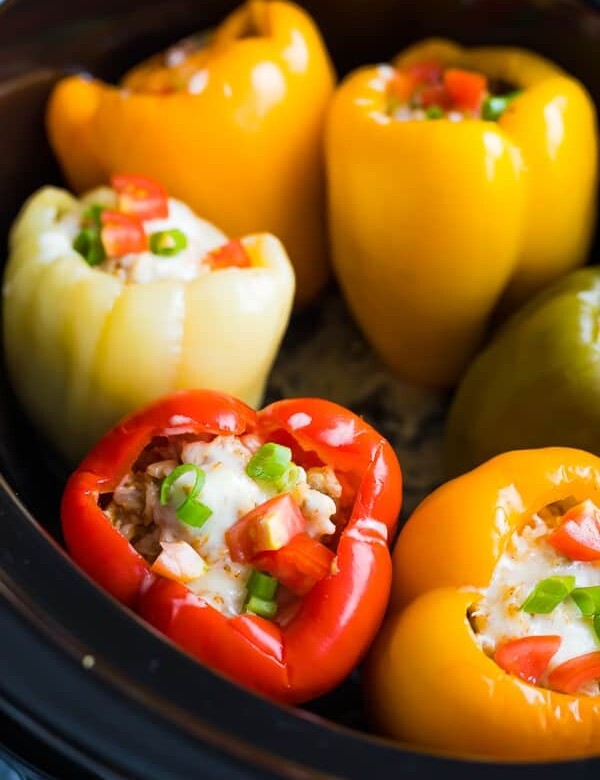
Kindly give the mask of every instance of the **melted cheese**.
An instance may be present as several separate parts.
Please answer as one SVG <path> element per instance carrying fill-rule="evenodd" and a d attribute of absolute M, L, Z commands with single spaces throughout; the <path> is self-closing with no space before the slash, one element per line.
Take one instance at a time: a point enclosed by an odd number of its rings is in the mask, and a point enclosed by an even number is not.
<path fill-rule="evenodd" d="M 413 108 L 410 104 L 406 103 L 394 109 L 391 115 L 394 120 L 402 122 L 409 121 L 421 121 L 425 120 L 429 121 L 427 115 L 426 110 L 422 108 Z M 452 122 L 459 122 L 469 118 L 479 118 L 478 113 L 474 113 L 461 112 L 457 110 L 453 110 L 445 113 L 444 118 Z"/>
<path fill-rule="evenodd" d="M 549 614 L 530 615 L 519 608 L 539 582 L 549 577 L 570 575 L 575 577 L 576 587 L 600 586 L 600 567 L 588 563 L 570 560 L 559 553 L 547 542 L 548 528 L 542 520 L 535 515 L 530 526 L 526 526 L 521 533 L 514 534 L 504 554 L 499 558 L 490 583 L 477 605 L 474 615 L 479 629 L 478 640 L 486 651 L 492 654 L 499 643 L 531 635 L 560 635 L 561 646 L 550 662 L 548 673 L 556 666 L 574 657 L 599 650 L 599 643 L 590 620 L 583 617 L 572 600 L 568 598 L 560 604 Z M 596 693 L 599 688 L 596 684 L 586 692 Z"/>
<path fill-rule="evenodd" d="M 255 481 L 246 474 L 246 467 L 254 452 L 235 436 L 218 436 L 210 442 L 198 441 L 187 443 L 182 449 L 182 462 L 199 466 L 205 472 L 205 481 L 198 499 L 212 509 L 212 514 L 200 529 L 179 522 L 172 506 L 154 503 L 153 519 L 160 528 L 160 540 L 170 542 L 183 540 L 191 544 L 208 566 L 206 573 L 185 585 L 220 611 L 229 616 L 240 614 L 246 597 L 246 583 L 253 567 L 233 562 L 230 557 L 225 534 L 241 517 L 278 493 L 269 483 Z M 337 511 L 333 499 L 308 485 L 306 472 L 300 468 L 300 478 L 292 493 L 307 521 L 307 531 L 317 539 L 336 530 L 330 518 Z"/>
<path fill-rule="evenodd" d="M 198 539 L 201 555 L 210 564 L 229 557 L 224 534 L 240 517 L 275 495 L 275 491 L 270 491 L 247 475 L 245 469 L 251 456 L 250 452 L 239 440 L 231 436 L 216 437 L 211 443 L 195 442 L 184 446 L 182 453 L 183 463 L 191 463 L 202 468 L 205 472 L 206 478 L 200 497 L 201 501 L 211 508 L 213 513 L 200 530 L 190 529 Z"/>

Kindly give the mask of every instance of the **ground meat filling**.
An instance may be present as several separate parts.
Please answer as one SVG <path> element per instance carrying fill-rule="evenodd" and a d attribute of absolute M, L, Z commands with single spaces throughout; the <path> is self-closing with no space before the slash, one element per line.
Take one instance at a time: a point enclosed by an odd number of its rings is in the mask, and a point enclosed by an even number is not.
<path fill-rule="evenodd" d="M 504 644 L 529 637 L 560 636 L 560 646 L 551 658 L 545 671 L 535 683 L 542 687 L 553 688 L 553 671 L 566 662 L 600 652 L 599 622 L 593 613 L 594 607 L 582 610 L 577 595 L 600 597 L 600 561 L 577 560 L 563 553 L 554 541 L 553 533 L 572 515 L 577 518 L 579 511 L 599 511 L 591 502 L 580 503 L 571 495 L 562 500 L 547 506 L 530 517 L 524 527 L 513 534 L 503 555 L 499 558 L 490 583 L 470 610 L 468 616 L 480 646 L 490 657 L 496 657 L 497 652 Z M 576 690 L 579 695 L 597 696 L 600 692 L 600 683 L 598 676 L 584 681 Z"/>
<path fill-rule="evenodd" d="M 114 526 L 153 567 L 159 564 L 164 553 L 184 555 L 185 562 L 181 582 L 228 616 L 242 614 L 247 596 L 247 583 L 254 569 L 252 564 L 233 561 L 226 534 L 239 520 L 270 500 L 287 492 L 301 514 L 304 534 L 333 550 L 342 522 L 342 486 L 333 469 L 324 465 L 304 469 L 291 463 L 286 483 L 250 477 L 247 472 L 250 462 L 264 444 L 255 436 L 208 436 L 185 434 L 176 436 L 156 437 L 142 453 L 129 474 L 124 477 L 111 495 L 102 497 L 100 504 Z M 197 497 L 209 516 L 198 525 L 182 521 L 173 505 L 164 501 L 166 479 L 185 464 L 193 476 L 201 469 L 204 483 Z M 278 601 L 290 601 L 290 595 L 282 585 L 278 590 Z"/>

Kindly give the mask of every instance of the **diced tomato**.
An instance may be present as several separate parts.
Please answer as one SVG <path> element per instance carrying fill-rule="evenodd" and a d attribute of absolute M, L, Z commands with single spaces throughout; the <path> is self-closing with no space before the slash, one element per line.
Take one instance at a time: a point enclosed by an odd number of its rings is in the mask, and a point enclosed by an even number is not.
<path fill-rule="evenodd" d="M 461 110 L 479 111 L 482 103 L 487 93 L 487 78 L 482 74 L 459 69 L 449 69 L 444 72 L 443 77 L 444 85 L 454 107 Z"/>
<path fill-rule="evenodd" d="M 419 84 L 427 84 L 432 85 L 440 82 L 442 78 L 443 70 L 442 64 L 437 61 L 431 60 L 412 63 L 406 69 L 408 73 L 412 77 L 413 81 Z"/>
<path fill-rule="evenodd" d="M 169 211 L 167 193 L 161 185 L 153 180 L 140 175 L 124 174 L 119 174 L 111 177 L 111 185 L 118 195 L 118 202 L 119 210 L 124 213 L 137 216 L 141 221 L 168 217 Z"/>
<path fill-rule="evenodd" d="M 387 85 L 387 89 L 388 97 L 398 101 L 398 103 L 405 103 L 410 100 L 415 84 L 414 78 L 405 70 L 397 70 Z"/>
<path fill-rule="evenodd" d="M 560 526 L 550 533 L 548 539 L 549 543 L 565 556 L 573 560 L 588 561 L 600 560 L 600 510 L 589 498 L 566 512 L 562 519 Z"/>
<path fill-rule="evenodd" d="M 136 217 L 109 210 L 103 210 L 101 216 L 102 227 L 101 232 L 102 242 L 107 255 L 115 257 L 131 253 L 137 253 L 145 251 L 148 246 L 148 240 L 141 222 Z"/>
<path fill-rule="evenodd" d="M 499 646 L 496 650 L 494 657 L 497 664 L 508 673 L 519 677 L 527 682 L 535 685 L 539 680 L 546 670 L 551 659 L 560 647 L 562 637 L 554 635 L 546 636 L 529 636 L 509 641 Z"/>
<path fill-rule="evenodd" d="M 594 651 L 568 660 L 553 669 L 548 678 L 549 686 L 553 689 L 565 693 L 574 694 L 578 692 L 583 685 L 596 681 L 600 681 L 600 651 Z"/>
<path fill-rule="evenodd" d="M 239 239 L 233 239 L 222 246 L 218 247 L 207 254 L 205 260 L 213 270 L 218 270 L 230 267 L 246 268 L 251 266 L 251 260 L 241 240 Z"/>
<path fill-rule="evenodd" d="M 201 556 L 187 542 L 181 541 L 162 543 L 162 551 L 151 566 L 153 572 L 163 577 L 184 583 L 191 581 L 203 575 L 207 567 Z"/>
<path fill-rule="evenodd" d="M 274 552 L 261 553 L 251 561 L 256 568 L 271 575 L 292 592 L 299 596 L 305 595 L 318 582 L 329 574 L 335 554 L 327 547 L 304 532 L 295 536 L 290 542 L 280 549 Z"/>
<path fill-rule="evenodd" d="M 443 85 L 427 86 L 419 90 L 416 95 L 416 100 L 424 109 L 432 106 L 438 106 L 445 110 L 451 109 L 453 107 L 451 99 L 448 93 Z"/>
<path fill-rule="evenodd" d="M 283 493 L 261 504 L 238 520 L 226 533 L 226 540 L 232 560 L 243 563 L 253 560 L 255 556 L 266 551 L 273 551 L 278 550 L 290 542 L 293 537 L 305 530 L 306 522 L 299 508 L 288 493 Z"/>

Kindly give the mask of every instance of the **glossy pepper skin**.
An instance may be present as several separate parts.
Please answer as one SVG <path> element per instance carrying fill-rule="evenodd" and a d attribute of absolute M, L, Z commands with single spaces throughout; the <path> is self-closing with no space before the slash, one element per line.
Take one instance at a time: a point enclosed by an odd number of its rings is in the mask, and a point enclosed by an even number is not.
<path fill-rule="evenodd" d="M 65 543 L 75 561 L 98 583 L 120 601 L 132 607 L 167 636 L 208 665 L 243 685 L 282 702 L 300 702 L 319 696 L 342 681 L 362 657 L 381 622 L 390 595 L 391 561 L 388 545 L 394 533 L 401 504 L 401 470 L 390 444 L 363 420 L 341 406 L 325 400 L 308 398 L 278 401 L 257 412 L 231 396 L 208 391 L 192 390 L 172 394 L 130 416 L 108 433 L 83 460 L 68 481 L 62 498 L 61 514 Z M 152 573 L 148 564 L 112 525 L 98 504 L 99 495 L 112 492 L 153 436 L 186 432 L 241 435 L 256 431 L 288 441 L 298 463 L 306 456 L 333 467 L 356 491 L 348 521 L 339 538 L 333 570 L 303 597 L 299 610 L 284 627 L 256 615 L 246 614 L 228 619 L 182 585 Z"/>
<path fill-rule="evenodd" d="M 77 202 L 67 191 L 46 187 L 32 195 L 14 222 L 9 239 L 9 259 L 3 276 L 3 338 L 8 376 L 21 404 L 58 453 L 73 466 L 105 431 L 133 409 L 173 390 L 200 386 L 234 393 L 252 406 L 261 404 L 265 382 L 290 317 L 294 291 L 294 272 L 282 244 L 271 234 L 246 235 L 241 241 L 251 261 L 251 268 L 221 268 L 188 281 L 163 279 L 132 285 L 88 263 L 74 248 L 59 223 L 62 216 L 80 208 Z M 205 223 L 215 248 L 228 241 L 224 233 Z"/>
<path fill-rule="evenodd" d="M 478 354 L 459 384 L 450 406 L 443 438 L 444 467 L 447 476 L 455 476 L 506 450 L 558 445 L 574 447 L 600 454 L 600 357 L 597 344 L 598 320 L 600 316 L 600 271 L 595 266 L 574 271 L 538 295 L 510 318 L 485 349 Z"/>
<path fill-rule="evenodd" d="M 488 587 L 497 559 L 502 555 L 511 534 L 534 512 L 569 495 L 581 502 L 600 491 L 600 458 L 577 449 L 557 447 L 503 453 L 470 472 L 441 486 L 419 505 L 400 532 L 393 553 L 393 580 L 390 610 L 368 658 L 364 675 L 365 693 L 373 723 L 380 732 L 419 748 L 465 758 L 482 758 L 509 761 L 556 760 L 597 755 L 600 732 L 600 697 L 563 694 L 529 684 L 506 672 L 478 646 L 466 612 L 479 596 L 479 589 Z"/>
<path fill-rule="evenodd" d="M 176 63 L 167 54 L 138 66 L 117 87 L 79 75 L 61 79 L 50 98 L 47 115 L 48 136 L 69 184 L 78 192 L 94 187 L 114 172 L 131 171 L 155 178 L 171 193 L 232 235 L 269 231 L 285 244 L 297 274 L 297 306 L 315 298 L 328 278 L 324 224 L 324 176 L 322 156 L 322 127 L 326 107 L 333 91 L 334 73 L 322 39 L 310 16 L 297 5 L 284 1 L 249 0 L 227 17 L 197 52 Z M 178 88 L 177 78 L 185 80 L 199 73 L 190 90 Z"/>
<path fill-rule="evenodd" d="M 594 222 L 597 179 L 596 109 L 583 87 L 556 66 L 532 53 L 517 49 L 491 47 L 464 49 L 448 41 L 434 39 L 418 44 L 396 57 L 395 67 L 426 61 L 483 73 L 490 79 L 504 79 L 523 91 L 497 121 L 469 120 L 398 121 L 387 113 L 387 91 L 396 71 L 390 66 L 364 67 L 343 80 L 332 101 L 326 128 L 326 156 L 329 190 L 329 214 L 334 268 L 358 324 L 389 366 L 402 377 L 427 386 L 453 387 L 484 340 L 493 312 L 499 317 L 586 259 Z"/>

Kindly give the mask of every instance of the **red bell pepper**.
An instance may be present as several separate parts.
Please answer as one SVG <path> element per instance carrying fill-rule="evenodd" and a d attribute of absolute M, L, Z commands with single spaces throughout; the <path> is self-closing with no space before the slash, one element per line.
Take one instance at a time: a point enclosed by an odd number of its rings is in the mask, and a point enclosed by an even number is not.
<path fill-rule="evenodd" d="M 69 479 L 63 495 L 61 513 L 65 542 L 73 558 L 95 581 L 202 662 L 243 685 L 282 702 L 299 703 L 321 695 L 339 684 L 363 657 L 381 622 L 389 597 L 391 578 L 390 546 L 401 505 L 402 474 L 392 447 L 376 430 L 347 409 L 326 400 L 306 398 L 279 401 L 258 412 L 232 397 L 211 391 L 193 390 L 171 394 L 126 418 L 100 440 Z M 146 445 L 156 436 L 188 433 L 219 435 L 257 434 L 264 440 L 284 442 L 292 447 L 294 462 L 307 468 L 315 463 L 332 467 L 344 488 L 338 507 L 344 507 L 345 521 L 333 547 L 335 557 L 328 570 L 299 601 L 288 620 L 277 623 L 249 612 L 228 618 L 178 582 L 152 572 L 149 565 L 111 523 L 98 502 L 103 494 L 110 494 L 129 471 Z"/>

